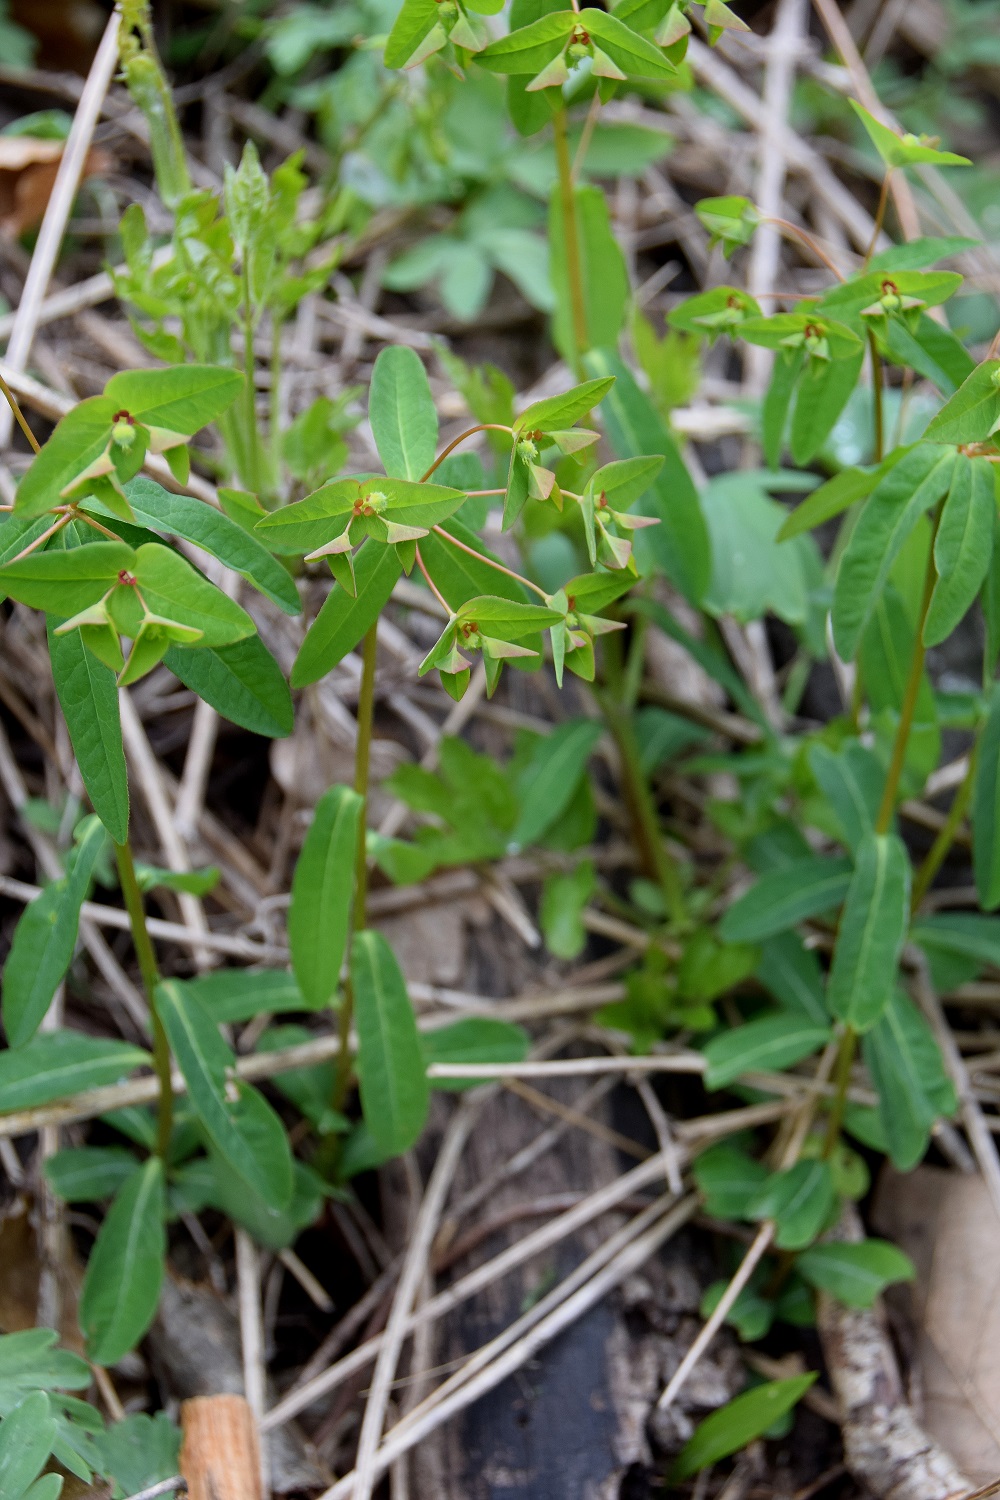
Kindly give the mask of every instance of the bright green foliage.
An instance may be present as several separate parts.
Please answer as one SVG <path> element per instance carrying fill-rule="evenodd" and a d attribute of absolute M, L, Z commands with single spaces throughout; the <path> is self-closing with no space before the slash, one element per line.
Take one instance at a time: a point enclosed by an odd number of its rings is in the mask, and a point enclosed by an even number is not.
<path fill-rule="evenodd" d="M 372 376 L 369 403 L 369 416 L 379 455 L 389 476 L 419 482 L 434 462 L 438 436 L 437 415 L 424 367 L 414 351 L 404 347 L 384 349 L 376 361 Z"/>
<path fill-rule="evenodd" d="M 403 975 L 386 940 L 374 931 L 356 933 L 351 949 L 350 970 L 358 1032 L 357 1066 L 364 1120 L 373 1138 L 386 1155 L 399 1154 L 413 1144 L 424 1125 L 429 1099 L 424 1060 Z"/>
<path fill-rule="evenodd" d="M 758 1385 L 717 1410 L 701 1422 L 678 1456 L 672 1471 L 672 1478 L 681 1480 L 734 1452 L 765 1433 L 797 1403 L 817 1378 L 815 1372 L 805 1375 Z"/>
<path fill-rule="evenodd" d="M 295 870 L 288 924 L 293 970 L 306 1008 L 319 1009 L 333 1001 L 345 952 L 354 888 L 354 864 L 363 799 L 346 787 L 334 786 L 325 793 L 317 805 Z"/>
<path fill-rule="evenodd" d="M 879 1096 L 878 1112 L 893 1163 L 902 1170 L 910 1170 L 924 1156 L 932 1127 L 939 1117 L 952 1115 L 957 1105 L 954 1087 L 946 1075 L 938 1047 L 928 1023 L 910 999 L 897 989 L 892 992 L 887 1008 L 878 1023 L 863 1038 L 863 1056 Z"/>
<path fill-rule="evenodd" d="M 521 1062 L 527 1057 L 531 1041 L 523 1029 L 511 1023 L 489 1018 L 472 1017 L 420 1035 L 425 1064 L 442 1063 L 450 1064 L 473 1063 L 480 1064 Z M 450 1091 L 459 1091 L 482 1084 L 480 1078 L 464 1079 L 451 1077 L 431 1080 L 434 1087 Z"/>
<path fill-rule="evenodd" d="M 868 1031 L 883 1014 L 895 985 L 897 967 L 909 919 L 910 867 L 905 847 L 896 835 L 866 834 L 858 846 L 855 868 L 845 902 L 829 977 L 828 1002 L 833 1014 L 860 1032 Z"/>
<path fill-rule="evenodd" d="M 971 164 L 968 159 L 954 153 L 936 149 L 936 141 L 907 134 L 901 137 L 878 120 L 855 100 L 850 100 L 851 105 L 888 168 L 925 164 L 940 166 L 967 166 Z"/>
<path fill-rule="evenodd" d="M 52 1450 L 57 1430 L 47 1395 L 42 1391 L 35 1391 L 19 1403 L 0 1425 L 0 1492 L 8 1500 L 53 1500 L 59 1494 L 62 1484 L 61 1476 L 51 1475 L 35 1483 Z"/>
<path fill-rule="evenodd" d="M 114 1364 L 142 1338 L 155 1315 L 165 1265 L 166 1239 L 164 1221 L 166 1205 L 163 1163 L 155 1156 L 126 1180 L 114 1199 L 90 1257 L 80 1301 L 80 1320 L 87 1342 L 88 1355 L 96 1364 Z"/>
<path fill-rule="evenodd" d="M 796 1250 L 809 1245 L 825 1227 L 836 1206 L 836 1193 L 830 1165 L 825 1160 L 801 1160 L 789 1169 L 772 1173 L 761 1185 L 749 1206 L 748 1215 L 755 1220 L 774 1220 L 776 1225 L 774 1243 L 779 1249 Z"/>
<path fill-rule="evenodd" d="M 840 1301 L 852 1307 L 870 1308 L 887 1285 L 914 1279 L 916 1272 L 908 1256 L 891 1244 L 877 1239 L 867 1239 L 859 1243 L 823 1243 L 815 1245 L 801 1254 L 796 1261 L 796 1269 L 813 1287 L 830 1293 Z"/>
<path fill-rule="evenodd" d="M 782 1014 L 753 1020 L 744 1025 L 723 1033 L 709 1041 L 703 1049 L 708 1063 L 705 1081 L 709 1090 L 721 1088 L 747 1072 L 780 1071 L 811 1055 L 830 1038 L 829 1025 L 818 1024 L 806 1016 L 796 1017 Z"/>
<path fill-rule="evenodd" d="M 756 942 L 786 931 L 807 918 L 829 912 L 838 906 L 847 893 L 851 878 L 850 861 L 809 856 L 765 875 L 726 912 L 720 927 L 721 936 L 732 942 Z"/>

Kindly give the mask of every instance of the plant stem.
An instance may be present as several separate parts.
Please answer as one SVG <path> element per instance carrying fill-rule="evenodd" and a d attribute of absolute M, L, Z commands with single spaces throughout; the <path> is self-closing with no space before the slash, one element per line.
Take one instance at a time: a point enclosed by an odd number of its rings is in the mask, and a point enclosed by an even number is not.
<path fill-rule="evenodd" d="M 271 314 L 271 338 L 272 342 L 270 368 L 271 377 L 269 397 L 269 434 L 271 469 L 271 482 L 276 488 L 280 482 L 282 435 L 280 428 L 279 415 L 282 366 L 282 321 L 276 311 Z"/>
<path fill-rule="evenodd" d="M 131 844 L 127 841 L 123 844 L 114 844 L 116 862 L 123 896 L 130 923 L 133 942 L 149 1006 L 153 1031 L 153 1062 L 160 1086 L 156 1154 L 166 1161 L 168 1155 L 172 1130 L 173 1106 L 170 1048 L 157 1008 L 156 990 L 160 977 L 153 944 L 147 928 L 142 895 L 135 872 Z"/>
<path fill-rule="evenodd" d="M 605 675 L 608 686 L 598 697 L 606 724 L 619 750 L 625 798 L 631 818 L 633 833 L 647 876 L 658 881 L 662 891 L 669 920 L 673 926 L 682 926 L 686 919 L 684 896 L 679 871 L 665 844 L 655 804 L 640 758 L 630 713 L 625 700 L 626 686 L 619 639 L 611 635 L 604 642 Z"/>
<path fill-rule="evenodd" d="M 854 1028 L 847 1024 L 842 1035 L 835 1065 L 834 1078 L 835 1092 L 828 1121 L 823 1150 L 823 1159 L 828 1159 L 833 1153 L 838 1143 L 846 1107 L 851 1071 L 856 1051 L 858 1036 Z"/>
<path fill-rule="evenodd" d="M 257 494 L 260 488 L 259 456 L 260 450 L 256 422 L 256 401 L 255 372 L 256 366 L 253 311 L 250 294 L 249 269 L 245 252 L 242 275 L 244 319 L 244 372 L 245 380 L 244 393 L 245 447 L 247 470 L 244 481 L 253 493 Z"/>
<path fill-rule="evenodd" d="M 874 436 L 875 461 L 881 464 L 884 455 L 883 367 L 881 358 L 877 349 L 874 334 L 869 330 L 868 340 L 872 372 Z"/>
<path fill-rule="evenodd" d="M 900 711 L 900 716 L 882 798 L 875 825 L 875 833 L 884 834 L 889 830 L 904 762 L 923 671 L 926 650 L 923 640 L 923 632 L 937 575 L 934 557 L 934 546 L 942 506 L 939 502 L 935 515 L 928 556 L 924 587 L 908 678 Z"/>
<path fill-rule="evenodd" d="M 578 377 L 582 372 L 582 355 L 589 346 L 589 342 L 573 177 L 567 137 L 567 114 L 564 106 L 560 106 L 553 119 L 559 188 L 571 309 L 572 365 Z"/>
<path fill-rule="evenodd" d="M 420 483 L 427 482 L 441 464 L 457 446 L 469 437 L 481 432 L 494 430 L 512 434 L 512 429 L 504 424 L 492 423 L 483 423 L 474 426 L 462 433 L 449 443 L 437 457 L 434 462 L 421 477 Z"/>
<path fill-rule="evenodd" d="M 374 713 L 375 675 L 377 648 L 377 620 L 365 634 L 363 646 L 363 666 L 358 706 L 354 790 L 362 798 L 355 861 L 355 883 L 352 928 L 356 932 L 366 927 L 367 877 L 367 804 L 371 743 Z M 353 989 L 348 978 L 339 1012 L 338 1025 L 340 1044 L 334 1081 L 333 1108 L 341 1111 L 346 1098 L 352 1070 L 349 1041 L 354 1009 Z"/>
<path fill-rule="evenodd" d="M 780 230 L 786 238 L 793 239 L 811 251 L 836 277 L 839 282 L 846 280 L 840 269 L 811 235 L 801 227 L 781 218 L 768 215 L 762 221 Z"/>
<path fill-rule="evenodd" d="M 34 453 L 40 452 L 40 446 L 25 418 L 18 402 L 4 379 L 0 375 L 0 390 L 5 398 L 17 422 L 28 441 Z"/>
<path fill-rule="evenodd" d="M 921 865 L 914 882 L 911 900 L 911 913 L 916 913 L 930 888 L 952 844 L 963 819 L 971 797 L 975 774 L 975 766 L 978 748 L 978 741 L 970 752 L 968 769 L 962 782 L 956 791 L 946 819 Z"/>
<path fill-rule="evenodd" d="M 545 600 L 549 597 L 541 587 L 487 555 L 479 552 L 465 544 L 438 525 L 433 525 L 432 530 L 453 546 L 483 562 L 488 566 L 535 592 L 538 596 Z"/>
<path fill-rule="evenodd" d="M 888 203 L 888 199 L 892 169 L 888 168 L 883 179 L 874 224 L 873 234 L 862 265 L 862 273 L 866 270 L 875 251 L 882 228 Z"/>

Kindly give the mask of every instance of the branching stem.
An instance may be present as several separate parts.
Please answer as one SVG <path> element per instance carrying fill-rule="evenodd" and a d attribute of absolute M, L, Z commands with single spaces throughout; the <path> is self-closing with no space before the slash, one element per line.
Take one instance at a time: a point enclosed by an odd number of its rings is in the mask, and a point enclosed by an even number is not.
<path fill-rule="evenodd" d="M 13 393 L 4 379 L 0 375 L 0 390 L 5 398 L 17 422 L 25 436 L 34 453 L 40 452 L 40 445 L 34 435 Z"/>
<path fill-rule="evenodd" d="M 542 599 L 547 601 L 548 597 L 543 589 L 530 580 L 485 554 L 479 552 L 465 544 L 440 526 L 435 525 L 432 530 L 453 546 L 485 563 L 490 567 L 536 593 Z"/>
<path fill-rule="evenodd" d="M 452 451 L 468 438 L 480 432 L 494 430 L 512 434 L 512 429 L 504 424 L 484 423 L 474 426 L 462 433 L 450 442 L 421 477 L 420 483 L 427 482 L 444 460 L 450 455 Z"/>
<path fill-rule="evenodd" d="M 582 373 L 582 356 L 589 346 L 586 309 L 572 167 L 569 153 L 566 110 L 562 105 L 556 112 L 553 119 L 559 190 L 571 308 L 572 365 L 578 376 Z"/>

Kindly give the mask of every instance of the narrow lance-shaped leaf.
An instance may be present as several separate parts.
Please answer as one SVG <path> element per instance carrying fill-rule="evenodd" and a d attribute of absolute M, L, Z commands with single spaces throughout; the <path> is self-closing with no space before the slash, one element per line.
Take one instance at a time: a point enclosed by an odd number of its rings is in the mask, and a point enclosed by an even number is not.
<path fill-rule="evenodd" d="M 295 869 L 288 920 L 288 927 L 293 969 L 307 1007 L 317 1009 L 330 1003 L 337 989 L 346 946 L 354 888 L 354 871 L 359 821 L 365 800 L 345 786 L 333 786 L 319 799 Z"/>
<path fill-rule="evenodd" d="M 166 1240 L 165 1223 L 166 1200 L 163 1164 L 159 1157 L 151 1157 L 121 1188 L 106 1217 L 90 1255 L 80 1301 L 80 1320 L 87 1342 L 87 1354 L 96 1364 L 113 1365 L 132 1349 L 149 1328 L 157 1308 L 165 1266 Z"/>
<path fill-rule="evenodd" d="M 780 1071 L 810 1055 L 825 1043 L 831 1035 L 829 1025 L 818 1024 L 807 1016 L 792 1016 L 784 1013 L 752 1020 L 714 1038 L 702 1048 L 708 1064 L 705 1082 L 709 1090 L 720 1089 L 745 1073 L 763 1071 Z"/>
<path fill-rule="evenodd" d="M 31 1108 L 124 1079 L 137 1068 L 151 1064 L 150 1055 L 140 1048 L 118 1041 L 87 1036 L 81 1033 L 62 1030 L 37 1035 L 25 1046 L 0 1051 L 0 1112 L 9 1113 Z"/>
<path fill-rule="evenodd" d="M 546 738 L 532 762 L 530 780 L 521 786 L 521 804 L 518 818 L 512 833 L 512 843 L 522 847 L 538 840 L 556 821 L 571 801 L 589 758 L 601 734 L 601 726 L 591 720 L 576 720 L 560 726 Z"/>
<path fill-rule="evenodd" d="M 923 630 L 924 644 L 929 647 L 939 644 L 951 634 L 974 603 L 991 562 L 996 507 L 992 467 L 986 459 L 970 459 L 961 454 L 957 457 L 951 484 L 941 515 L 934 542 L 934 558 L 937 576 Z"/>
<path fill-rule="evenodd" d="M 404 1152 L 416 1141 L 423 1127 L 429 1100 L 429 1089 L 414 1015 L 400 967 L 382 935 L 367 929 L 354 936 L 350 965 L 359 1045 L 357 1067 L 364 1120 L 378 1146 L 387 1156 Z"/>
<path fill-rule="evenodd" d="M 906 848 L 897 836 L 871 833 L 864 838 L 858 848 L 855 870 L 847 895 L 830 972 L 827 1001 L 833 1014 L 860 1032 L 867 1031 L 879 1019 L 888 1004 L 895 985 L 898 962 L 906 932 L 909 912 L 910 866 Z"/>
<path fill-rule="evenodd" d="M 929 1142 L 931 1129 L 939 1117 L 952 1115 L 958 1104 L 953 1085 L 945 1072 L 940 1052 L 930 1026 L 908 996 L 896 988 L 881 1019 L 862 1039 L 863 1057 L 878 1094 L 878 1113 L 893 1164 L 903 1171 L 910 1171 L 922 1158 Z"/>
<path fill-rule="evenodd" d="M 811 856 L 765 875 L 729 908 L 720 925 L 720 934 L 726 942 L 757 942 L 792 928 L 799 922 L 832 910 L 844 899 L 851 879 L 851 866 L 847 859 L 830 859 Z"/>
<path fill-rule="evenodd" d="M 88 650 L 77 630 L 60 636 L 54 632 L 59 617 L 49 618 L 48 645 L 54 684 L 89 801 L 113 840 L 121 845 L 128 837 L 129 797 L 115 673 Z"/>
<path fill-rule="evenodd" d="M 88 819 L 77 845 L 68 857 L 65 875 L 52 882 L 26 907 L 18 923 L 3 971 L 2 1015 L 8 1040 L 13 1049 L 22 1046 L 34 1036 L 72 959 L 77 939 L 80 909 L 88 893 L 94 870 L 106 842 L 106 834 L 99 818 Z"/>
<path fill-rule="evenodd" d="M 758 1385 L 714 1412 L 701 1422 L 685 1445 L 674 1464 L 671 1477 L 676 1480 L 684 1479 L 742 1448 L 766 1432 L 798 1402 L 818 1377 L 814 1372 L 804 1375 Z"/>
<path fill-rule="evenodd" d="M 332 589 L 306 636 L 293 665 L 291 680 L 293 687 L 301 687 L 318 680 L 334 667 L 355 647 L 379 616 L 402 572 L 402 566 L 394 549 L 367 540 L 357 555 L 355 570 L 357 592 L 355 598 L 338 585 Z"/>
<path fill-rule="evenodd" d="M 0 1494 L 7 1500 L 23 1500 L 49 1458 L 56 1437 L 57 1429 L 48 1396 L 42 1391 L 34 1391 L 14 1406 L 13 1410 L 6 1413 L 0 1427 Z"/>
<path fill-rule="evenodd" d="M 164 664 L 182 682 L 224 717 L 253 733 L 272 738 L 286 737 L 294 728 L 294 711 L 289 687 L 278 664 L 256 634 L 228 645 L 212 648 L 190 648 L 172 647 L 163 658 Z"/>
<path fill-rule="evenodd" d="M 965 444 L 987 441 L 1000 421 L 1000 360 L 989 360 L 977 366 L 960 387 L 930 422 L 924 436 L 929 442 Z"/>
<path fill-rule="evenodd" d="M 974 876 L 980 903 L 989 912 L 1000 906 L 1000 684 L 994 686 L 990 699 L 977 753 L 972 811 Z"/>

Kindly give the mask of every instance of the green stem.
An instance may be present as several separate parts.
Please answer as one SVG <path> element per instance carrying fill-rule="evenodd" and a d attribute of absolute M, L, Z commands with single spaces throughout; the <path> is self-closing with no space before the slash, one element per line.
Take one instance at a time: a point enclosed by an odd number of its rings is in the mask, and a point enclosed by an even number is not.
<path fill-rule="evenodd" d="M 883 370 L 881 358 L 878 352 L 874 333 L 869 331 L 868 340 L 872 372 L 872 380 L 875 462 L 881 463 L 884 456 L 884 418 L 883 395 Z"/>
<path fill-rule="evenodd" d="M 913 887 L 911 902 L 911 912 L 916 913 L 929 890 L 954 840 L 970 801 L 974 780 L 976 759 L 978 748 L 978 741 L 970 752 L 968 769 L 962 782 L 956 791 L 946 819 L 919 869 Z"/>
<path fill-rule="evenodd" d="M 244 328 L 244 372 L 245 378 L 244 397 L 245 447 L 247 470 L 245 481 L 248 487 L 254 494 L 258 494 L 260 489 L 259 456 L 260 449 L 256 423 L 255 354 L 254 319 L 250 293 L 249 270 L 245 253 L 242 277 L 243 288 Z"/>
<path fill-rule="evenodd" d="M 565 107 L 559 107 L 553 118 L 559 190 L 571 308 L 572 364 L 578 377 L 582 372 L 582 355 L 589 347 L 586 310 L 572 168 L 567 137 L 567 117 Z"/>
<path fill-rule="evenodd" d="M 130 922 L 132 938 L 150 1011 L 153 1033 L 153 1063 L 160 1084 L 156 1154 L 165 1160 L 168 1156 L 172 1131 L 173 1107 L 170 1047 L 157 1007 L 156 992 L 160 977 L 153 944 L 147 927 L 142 895 L 136 875 L 130 842 L 114 845 L 116 861 L 123 897 Z"/>
<path fill-rule="evenodd" d="M 892 169 L 888 168 L 882 182 L 877 210 L 874 222 L 873 234 L 862 265 L 862 273 L 866 270 L 875 251 L 882 228 L 887 207 Z"/>
<path fill-rule="evenodd" d="M 352 926 L 354 931 L 360 931 L 366 926 L 367 884 L 367 802 L 372 731 L 373 727 L 377 644 L 377 620 L 365 634 L 363 646 L 363 666 L 358 706 L 354 790 L 362 800 L 355 860 L 355 883 Z M 335 1110 L 342 1110 L 348 1091 L 352 1070 L 349 1041 L 354 1009 L 353 991 L 349 979 L 345 985 L 338 1021 L 340 1048 L 338 1053 L 332 1104 Z"/>
<path fill-rule="evenodd" d="M 629 711 L 625 701 L 625 675 L 621 659 L 621 646 L 616 636 L 610 636 L 604 642 L 605 675 L 608 686 L 598 697 L 606 724 L 617 745 L 621 761 L 624 794 L 632 822 L 633 834 L 647 876 L 658 881 L 662 891 L 669 920 L 674 927 L 683 926 L 686 920 L 684 896 L 679 871 L 665 844 L 654 800 L 642 765 Z"/>
<path fill-rule="evenodd" d="M 851 1072 L 857 1046 L 857 1033 L 852 1026 L 847 1025 L 842 1035 L 836 1061 L 833 1080 L 835 1091 L 827 1126 L 822 1156 L 827 1159 L 832 1155 L 838 1143 L 845 1113 Z"/>
<path fill-rule="evenodd" d="M 923 672 L 926 650 L 923 639 L 923 633 L 937 576 L 934 558 L 934 547 L 941 510 L 940 502 L 935 514 L 928 556 L 923 595 L 917 625 L 908 679 L 905 687 L 898 725 L 882 798 L 875 825 L 875 831 L 880 834 L 887 833 L 890 825 L 903 768 Z"/>
<path fill-rule="evenodd" d="M 279 484 L 281 472 L 281 435 L 279 417 L 279 398 L 281 387 L 282 361 L 282 321 L 275 311 L 271 318 L 271 344 L 269 410 L 269 437 L 271 456 L 271 483 L 274 487 Z"/>

